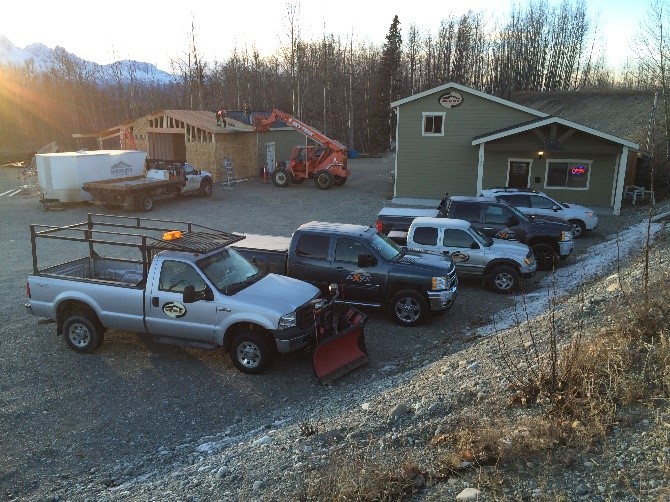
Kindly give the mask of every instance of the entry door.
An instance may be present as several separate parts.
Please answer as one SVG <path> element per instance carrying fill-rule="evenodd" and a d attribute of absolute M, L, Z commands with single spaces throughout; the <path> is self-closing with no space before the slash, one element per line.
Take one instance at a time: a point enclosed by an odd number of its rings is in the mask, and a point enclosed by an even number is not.
<path fill-rule="evenodd" d="M 517 188 L 527 188 L 529 184 L 530 161 L 522 160 L 508 160 L 508 187 Z"/>
<path fill-rule="evenodd" d="M 274 170 L 276 160 L 275 153 L 275 142 L 266 143 L 266 164 L 268 173 L 272 173 Z"/>

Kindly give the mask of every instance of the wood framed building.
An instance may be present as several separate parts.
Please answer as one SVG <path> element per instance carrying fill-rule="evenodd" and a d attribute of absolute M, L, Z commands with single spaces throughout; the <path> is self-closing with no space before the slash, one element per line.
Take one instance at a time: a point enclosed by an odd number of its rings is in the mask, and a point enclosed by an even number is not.
<path fill-rule="evenodd" d="M 100 149 L 120 148 L 145 150 L 149 158 L 155 158 L 189 162 L 197 168 L 209 170 L 212 174 L 215 182 L 226 181 L 226 175 L 223 162 L 226 157 L 230 158 L 234 166 L 236 178 L 240 179 L 259 176 L 271 153 L 272 163 L 290 158 L 294 146 L 305 143 L 306 136 L 280 122 L 266 132 L 256 132 L 253 126 L 246 122 L 242 113 L 228 113 L 225 128 L 217 124 L 215 113 L 210 111 L 170 110 L 161 110 L 156 112 L 102 131 L 73 134 L 74 138 L 94 138 Z M 256 111 L 254 115 L 264 116 Z"/>
<path fill-rule="evenodd" d="M 446 193 L 453 195 L 476 195 L 486 188 L 505 186 L 529 188 L 542 191 L 560 200 L 596 206 L 610 206 L 614 214 L 619 214 L 625 185 L 630 183 L 640 151 L 639 145 L 632 141 L 454 83 L 450 83 L 392 103 L 397 119 L 394 197 L 396 201 L 408 198 L 439 199 Z"/>

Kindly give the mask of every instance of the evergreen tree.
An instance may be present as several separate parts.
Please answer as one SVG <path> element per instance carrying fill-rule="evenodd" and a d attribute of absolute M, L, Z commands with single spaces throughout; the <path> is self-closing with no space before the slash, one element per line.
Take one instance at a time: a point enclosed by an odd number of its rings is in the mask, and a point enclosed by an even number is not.
<path fill-rule="evenodd" d="M 402 39 L 399 27 L 400 23 L 399 18 L 395 15 L 386 38 L 382 54 L 382 60 L 379 75 L 379 96 L 378 133 L 377 137 L 379 146 L 386 146 L 395 136 L 395 115 L 389 104 L 400 98 L 402 93 L 401 78 L 401 55 Z"/>

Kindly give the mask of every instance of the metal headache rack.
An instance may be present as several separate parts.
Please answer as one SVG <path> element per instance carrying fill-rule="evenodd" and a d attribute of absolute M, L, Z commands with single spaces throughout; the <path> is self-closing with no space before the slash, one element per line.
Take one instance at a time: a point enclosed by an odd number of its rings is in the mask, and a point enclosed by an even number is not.
<path fill-rule="evenodd" d="M 62 226 L 30 224 L 32 253 L 33 257 L 33 270 L 38 273 L 36 238 L 51 239 L 88 243 L 90 256 L 98 256 L 93 248 L 94 244 L 108 245 L 139 248 L 146 266 L 155 252 L 166 250 L 180 251 L 194 253 L 207 253 L 245 239 L 244 235 L 226 232 L 189 222 L 89 213 L 85 222 Z"/>

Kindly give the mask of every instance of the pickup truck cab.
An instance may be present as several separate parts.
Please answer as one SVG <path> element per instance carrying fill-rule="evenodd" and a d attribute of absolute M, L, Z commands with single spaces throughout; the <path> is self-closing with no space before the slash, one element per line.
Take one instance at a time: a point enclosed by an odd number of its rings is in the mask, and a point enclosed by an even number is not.
<path fill-rule="evenodd" d="M 338 284 L 339 290 L 338 301 L 344 301 L 350 304 L 386 308 L 394 321 L 405 326 L 413 326 L 425 320 L 430 311 L 443 311 L 451 307 L 457 296 L 457 280 L 454 264 L 451 257 L 412 252 L 402 248 L 374 228 L 358 225 L 335 223 L 312 222 L 301 225 L 290 238 L 267 236 L 246 236 L 245 241 L 233 245 L 244 256 L 264 270 L 283 274 L 310 282 L 323 290 L 330 283 Z"/>
<path fill-rule="evenodd" d="M 537 265 L 532 251 L 527 245 L 517 242 L 488 237 L 465 220 L 441 218 L 417 217 L 412 223 L 406 237 L 406 246 L 412 250 L 445 254 L 450 256 L 456 265 L 456 271 L 459 276 L 482 277 L 489 288 L 498 293 L 512 293 L 520 288 L 522 278 L 529 278 L 534 275 Z"/>
<path fill-rule="evenodd" d="M 325 326 L 330 303 L 314 285 L 290 277 L 262 272 L 230 246 L 245 237 L 185 222 L 133 218 L 89 214 L 86 222 L 62 227 L 30 225 L 33 254 L 33 272 L 28 278 L 26 308 L 32 315 L 56 321 L 57 333 L 63 334 L 68 345 L 76 352 L 89 353 L 99 348 L 108 329 L 128 330 L 149 336 L 157 341 L 199 348 L 225 348 L 235 366 L 243 372 L 255 374 L 265 371 L 277 352 L 291 352 L 315 343 L 319 330 Z M 37 249 L 48 244 L 61 245 L 66 240 L 67 252 L 79 246 L 87 251 L 85 256 L 45 267 L 38 267 Z M 51 249 L 42 255 L 53 261 Z"/>
<path fill-rule="evenodd" d="M 494 197 L 498 200 L 506 202 L 525 214 L 530 215 L 556 216 L 568 221 L 573 227 L 573 233 L 575 238 L 583 237 L 587 230 L 592 232 L 598 225 L 598 217 L 592 209 L 573 203 L 568 204 L 559 202 L 542 192 L 519 188 L 495 188 L 482 191 L 481 196 Z"/>

